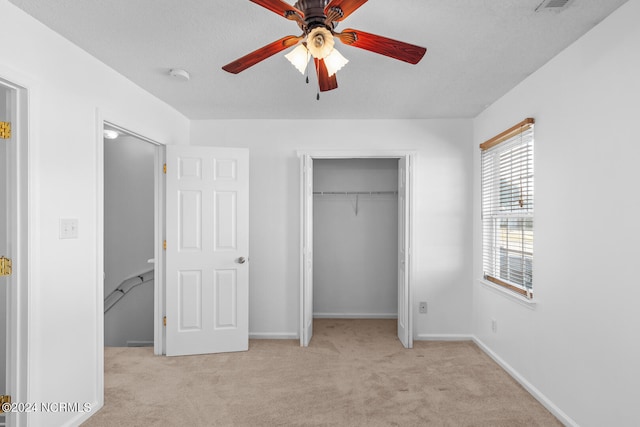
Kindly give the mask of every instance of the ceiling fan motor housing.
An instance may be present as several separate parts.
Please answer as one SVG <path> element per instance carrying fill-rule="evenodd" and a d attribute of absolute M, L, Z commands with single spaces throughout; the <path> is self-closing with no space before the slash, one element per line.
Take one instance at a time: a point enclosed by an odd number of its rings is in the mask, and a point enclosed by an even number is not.
<path fill-rule="evenodd" d="M 307 36 L 313 29 L 320 27 L 327 28 L 330 32 L 335 28 L 336 22 L 332 22 L 330 26 L 327 25 L 326 20 L 325 8 L 329 2 L 329 0 L 298 0 L 294 6 L 305 14 L 304 19 L 304 27 L 300 22 L 299 25 Z"/>

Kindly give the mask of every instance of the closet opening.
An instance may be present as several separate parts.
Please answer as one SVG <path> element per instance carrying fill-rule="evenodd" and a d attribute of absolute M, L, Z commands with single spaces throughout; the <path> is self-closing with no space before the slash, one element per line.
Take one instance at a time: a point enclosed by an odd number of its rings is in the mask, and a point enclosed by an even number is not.
<path fill-rule="evenodd" d="M 310 345 L 314 321 L 323 325 L 323 329 L 337 327 L 374 329 L 383 333 L 394 331 L 405 347 L 412 348 L 409 295 L 410 283 L 411 171 L 412 153 L 380 153 L 351 155 L 339 153 L 301 153 L 301 198 L 302 202 L 301 261 L 301 346 Z M 335 322 L 336 319 L 359 319 L 355 321 Z"/>
<path fill-rule="evenodd" d="M 398 159 L 321 159 L 314 162 L 313 235 L 314 271 L 313 318 L 368 319 L 397 319 L 397 284 L 398 204 Z"/>

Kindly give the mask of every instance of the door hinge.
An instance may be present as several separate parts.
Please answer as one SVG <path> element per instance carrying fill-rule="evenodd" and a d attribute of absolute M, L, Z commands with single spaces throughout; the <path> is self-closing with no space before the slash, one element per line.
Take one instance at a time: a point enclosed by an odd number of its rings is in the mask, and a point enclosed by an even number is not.
<path fill-rule="evenodd" d="M 166 326 L 167 322 L 167 318 L 165 315 L 163 318 L 163 326 Z"/>
<path fill-rule="evenodd" d="M 4 122 L 0 121 L 0 139 L 10 139 L 11 137 L 11 123 L 9 122 Z"/>
<path fill-rule="evenodd" d="M 167 165 L 165 162 L 163 165 L 163 173 L 166 174 L 167 172 Z"/>
<path fill-rule="evenodd" d="M 0 395 L 0 413 L 4 413 L 4 411 L 2 409 L 3 404 L 8 403 L 6 404 L 11 404 L 12 400 L 10 395 Z"/>
<path fill-rule="evenodd" d="M 163 249 L 166 250 L 167 248 L 167 242 L 165 239 L 163 242 Z"/>
<path fill-rule="evenodd" d="M 7 258 L 3 256 L 1 257 L 0 258 L 0 277 L 3 276 L 8 276 L 12 274 L 12 260 Z"/>

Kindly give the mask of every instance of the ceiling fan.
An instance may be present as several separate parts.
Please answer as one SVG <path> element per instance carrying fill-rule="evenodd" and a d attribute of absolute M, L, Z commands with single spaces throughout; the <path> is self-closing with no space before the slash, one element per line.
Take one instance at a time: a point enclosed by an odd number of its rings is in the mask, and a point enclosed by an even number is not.
<path fill-rule="evenodd" d="M 287 36 L 254 51 L 222 67 L 225 71 L 236 74 L 286 49 L 297 45 L 298 46 L 285 56 L 301 73 L 305 73 L 308 62 L 313 57 L 320 91 L 328 91 L 338 88 L 335 73 L 348 62 L 334 47 L 336 37 L 344 44 L 363 49 L 416 65 L 427 52 L 425 48 L 354 29 L 346 29 L 341 32 L 336 31 L 336 26 L 368 0 L 299 0 L 292 6 L 281 0 L 250 0 L 291 21 L 295 21 L 303 32 L 301 36 Z"/>

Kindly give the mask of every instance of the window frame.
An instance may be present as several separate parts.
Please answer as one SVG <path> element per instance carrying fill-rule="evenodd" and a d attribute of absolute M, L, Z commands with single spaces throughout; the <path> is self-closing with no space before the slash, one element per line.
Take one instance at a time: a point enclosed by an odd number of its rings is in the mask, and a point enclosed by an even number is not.
<path fill-rule="evenodd" d="M 528 118 L 481 144 L 481 190 L 482 270 L 483 280 L 511 293 L 515 293 L 529 301 L 533 300 L 533 254 L 534 228 L 534 153 L 535 139 L 532 131 L 536 120 L 532 118 Z M 515 165 L 517 169 L 526 164 L 525 170 L 519 169 L 516 178 L 520 180 L 519 188 L 520 196 L 519 202 L 521 210 L 513 207 L 513 187 L 510 181 L 505 184 L 510 188 L 505 192 L 503 174 Z M 517 238 L 512 238 L 510 230 L 520 231 L 519 251 L 511 249 L 509 243 L 514 243 L 517 248 Z M 520 259 L 522 265 L 519 270 L 511 264 L 510 258 Z M 501 161 L 506 153 L 511 156 L 520 156 L 524 159 Z M 510 205 L 503 212 L 501 209 L 505 194 Z M 508 221 L 522 221 L 515 227 L 509 227 Z M 502 252 L 507 257 L 505 265 L 498 257 L 502 258 Z M 507 228 L 501 232 L 503 221 L 507 221 Z M 523 191 L 522 179 L 526 179 L 526 190 Z M 512 258 L 511 252 L 520 254 Z M 509 281 L 514 278 L 520 275 L 519 280 Z M 523 150 L 524 155 L 517 152 Z M 506 243 L 506 248 L 500 245 Z M 487 165 L 492 169 L 486 170 Z M 502 233 L 502 237 L 495 237 Z M 490 175 L 489 181 L 485 182 Z"/>

